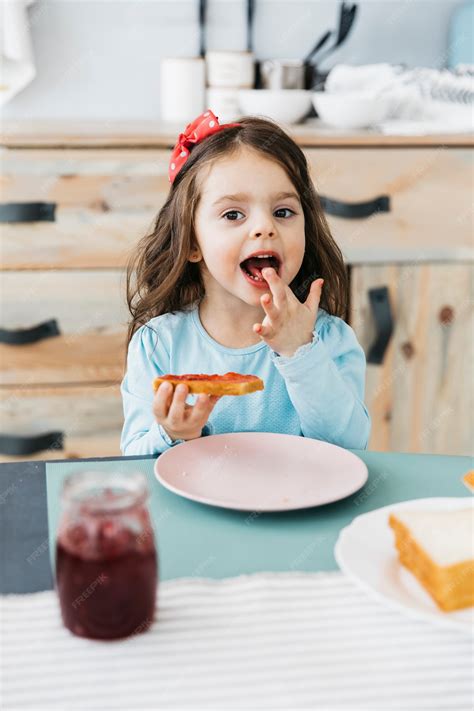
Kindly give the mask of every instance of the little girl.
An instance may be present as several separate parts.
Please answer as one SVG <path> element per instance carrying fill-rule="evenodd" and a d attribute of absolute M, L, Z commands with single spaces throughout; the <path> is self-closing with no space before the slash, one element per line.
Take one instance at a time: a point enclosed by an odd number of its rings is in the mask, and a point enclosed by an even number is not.
<path fill-rule="evenodd" d="M 236 123 L 220 125 L 211 110 L 203 113 L 180 134 L 169 163 L 170 191 L 150 233 L 141 240 L 127 272 L 127 299 L 132 316 L 128 336 L 127 371 L 121 386 L 125 418 L 120 447 L 124 455 L 158 454 L 178 443 L 211 434 L 248 431 L 287 433 L 327 441 L 347 448 L 366 449 L 370 430 L 370 418 L 364 403 L 365 357 L 352 329 L 343 320 L 347 307 L 347 278 L 342 256 L 331 235 L 301 149 L 281 128 L 269 120 L 247 117 Z M 151 383 L 157 375 L 198 373 L 221 374 L 231 371 L 259 376 L 264 382 L 265 390 L 242 396 L 189 395 L 187 386 L 163 383 L 154 395 Z"/>

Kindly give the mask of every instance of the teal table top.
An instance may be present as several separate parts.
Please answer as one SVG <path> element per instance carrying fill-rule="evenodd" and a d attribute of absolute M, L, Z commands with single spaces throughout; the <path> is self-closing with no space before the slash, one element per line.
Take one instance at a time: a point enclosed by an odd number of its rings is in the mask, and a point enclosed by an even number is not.
<path fill-rule="evenodd" d="M 333 504 L 298 511 L 269 514 L 243 512 L 208 506 L 185 499 L 167 490 L 156 479 L 153 472 L 154 458 L 122 458 L 115 460 L 46 462 L 46 472 L 50 552 L 54 558 L 56 528 L 59 514 L 59 496 L 64 477 L 74 472 L 92 469 L 100 471 L 141 471 L 147 476 L 150 490 L 149 506 L 156 535 L 161 580 L 183 577 L 221 578 L 263 571 L 329 571 L 338 569 L 333 552 L 339 532 L 358 515 L 395 502 L 428 497 L 470 497 L 470 493 L 460 479 L 473 466 L 470 457 L 404 454 L 356 451 L 357 455 L 368 465 L 369 475 L 366 485 L 356 494 Z"/>

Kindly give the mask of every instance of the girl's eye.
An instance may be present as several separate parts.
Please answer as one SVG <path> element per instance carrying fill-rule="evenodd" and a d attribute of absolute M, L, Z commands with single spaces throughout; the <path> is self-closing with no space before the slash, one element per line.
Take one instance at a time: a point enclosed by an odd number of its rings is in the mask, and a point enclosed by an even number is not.
<path fill-rule="evenodd" d="M 294 211 L 288 208 L 281 208 L 275 211 L 275 215 L 277 215 L 277 217 L 286 218 L 290 216 L 295 214 Z M 244 214 L 237 210 L 233 210 L 226 213 L 222 216 L 230 221 L 235 221 L 239 218 L 236 217 L 237 214 Z M 276 214 L 284 212 L 290 213 L 290 215 L 278 215 Z"/>
<path fill-rule="evenodd" d="M 240 215 L 244 214 L 237 210 L 231 210 L 233 211 L 229 211 L 223 215 L 224 218 L 228 218 L 229 214 L 231 216 L 233 216 L 229 218 L 229 221 L 234 221 L 238 218 L 235 217 L 236 214 L 242 214 Z"/>
<path fill-rule="evenodd" d="M 277 210 L 276 209 L 275 214 L 279 212 L 284 212 L 286 211 L 292 214 L 292 215 L 295 214 L 291 209 L 287 208 L 281 208 Z M 281 214 L 280 217 L 282 217 Z M 282 216 L 285 217 L 287 216 Z"/>

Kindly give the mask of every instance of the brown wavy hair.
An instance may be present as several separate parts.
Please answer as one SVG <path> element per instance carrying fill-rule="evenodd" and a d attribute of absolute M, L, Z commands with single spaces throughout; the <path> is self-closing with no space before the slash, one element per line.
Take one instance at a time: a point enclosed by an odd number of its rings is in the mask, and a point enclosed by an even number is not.
<path fill-rule="evenodd" d="M 262 154 L 265 158 L 273 160 L 284 169 L 300 197 L 305 220 L 305 254 L 299 271 L 289 286 L 301 302 L 306 301 L 312 281 L 321 276 L 325 281 L 320 306 L 330 314 L 346 318 L 348 298 L 348 278 L 341 251 L 333 239 L 317 193 L 313 185 L 304 153 L 288 134 L 272 121 L 255 117 L 244 117 L 236 127 L 231 127 L 207 137 L 193 148 L 187 160 L 175 178 L 165 202 L 154 221 L 152 228 L 138 243 L 127 266 L 126 283 L 128 307 L 132 316 L 127 335 L 127 347 L 136 330 L 152 318 L 163 314 L 193 308 L 204 297 L 204 287 L 198 263 L 187 261 L 191 253 L 198 245 L 195 235 L 194 217 L 200 198 L 200 183 L 198 177 L 202 167 L 245 146 Z"/>

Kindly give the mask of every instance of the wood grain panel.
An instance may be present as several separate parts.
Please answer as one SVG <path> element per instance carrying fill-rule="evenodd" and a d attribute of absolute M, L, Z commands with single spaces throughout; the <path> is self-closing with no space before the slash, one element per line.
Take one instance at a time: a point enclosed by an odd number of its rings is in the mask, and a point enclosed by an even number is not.
<path fill-rule="evenodd" d="M 129 213 L 119 212 L 104 212 L 82 209 L 74 210 L 60 207 L 57 211 L 59 222 L 40 222 L 28 224 L 12 224 L 0 226 L 0 252 L 2 256 L 2 269 L 7 270 L 41 270 L 58 269 L 125 268 L 134 247 L 142 236 L 148 232 L 152 225 L 154 211 Z"/>
<path fill-rule="evenodd" d="M 116 149 L 112 150 L 15 150 L 7 152 L 2 187 L 2 200 L 51 200 L 58 203 L 56 223 L 3 225 L 0 231 L 0 248 L 5 269 L 18 269 L 123 267 L 133 246 L 148 230 L 167 196 L 169 185 L 167 177 L 169 150 Z M 472 228 L 474 216 L 472 201 L 473 175 L 472 150 L 440 146 L 435 147 L 398 149 L 376 148 L 306 149 L 318 191 L 329 197 L 351 202 L 364 201 L 382 194 L 391 195 L 391 212 L 359 220 L 348 220 L 329 216 L 329 223 L 349 263 L 428 261 L 474 259 Z"/>
<path fill-rule="evenodd" d="M 370 288 L 388 285 L 395 324 L 395 329 L 382 365 L 367 365 L 366 401 L 372 417 L 373 425 L 369 448 L 378 450 L 470 455 L 472 451 L 473 414 L 474 410 L 472 378 L 474 320 L 473 307 L 473 268 L 469 265 L 356 266 L 352 271 L 352 308 L 351 323 L 366 353 L 374 337 L 374 328 L 367 295 Z"/>
<path fill-rule="evenodd" d="M 3 434 L 30 436 L 57 430 L 65 433 L 65 447 L 61 450 L 47 450 L 28 457 L 12 457 L 0 453 L 0 461 L 9 461 L 17 459 L 48 459 L 120 455 L 120 435 L 123 422 L 122 404 L 119 386 L 110 384 L 99 384 L 77 387 L 21 388 L 16 387 L 2 388 L 0 402 L 0 428 Z"/>
<path fill-rule="evenodd" d="M 13 385 L 45 385 L 73 383 L 89 383 L 109 381 L 120 381 L 123 376 L 125 357 L 125 330 L 118 333 L 74 334 L 50 338 L 31 344 L 19 346 L 0 344 L 0 386 Z"/>
<path fill-rule="evenodd" d="M 0 198 L 4 202 L 48 201 L 56 204 L 55 222 L 48 222 L 3 224 L 0 230 L 0 248 L 3 269 L 93 268 L 122 267 L 126 264 L 130 251 L 139 239 L 151 228 L 154 218 L 166 198 L 169 189 L 168 172 L 169 151 L 58 150 L 19 150 L 7 151 L 2 160 L 2 176 L 0 180 Z"/>
<path fill-rule="evenodd" d="M 129 146 L 164 147 L 171 149 L 184 127 L 181 122 L 163 122 L 155 120 L 86 120 L 44 119 L 28 120 L 10 119 L 2 121 L 0 140 L 5 146 L 53 146 L 61 148 L 66 145 L 84 147 L 106 146 L 110 147 Z M 308 119 L 302 124 L 282 125 L 301 146 L 354 146 L 363 145 L 386 146 L 395 145 L 401 147 L 412 145 L 473 145 L 474 140 L 472 134 L 443 133 L 419 135 L 396 135 L 384 134 L 374 128 L 364 129 L 343 129 L 330 126 L 317 119 Z"/>
<path fill-rule="evenodd" d="M 474 260 L 472 232 L 474 217 L 472 198 L 474 179 L 472 151 L 441 146 L 437 148 L 406 149 L 306 150 L 311 163 L 313 176 L 318 192 L 332 198 L 349 202 L 367 201 L 381 195 L 390 195 L 391 211 L 356 220 L 328 216 L 333 235 L 350 263 L 374 263 Z"/>
<path fill-rule="evenodd" d="M 118 270 L 64 271 L 51 269 L 43 272 L 7 272 L 2 274 L 0 292 L 1 307 L 0 320 L 1 326 L 6 329 L 29 328 L 41 322 L 54 318 L 58 320 L 61 333 L 68 335 L 81 333 L 91 335 L 118 332 L 122 333 L 129 319 L 129 315 L 125 298 L 125 277 L 123 272 Z"/>

